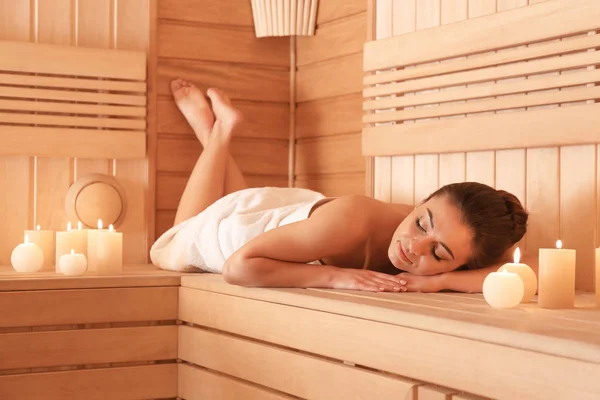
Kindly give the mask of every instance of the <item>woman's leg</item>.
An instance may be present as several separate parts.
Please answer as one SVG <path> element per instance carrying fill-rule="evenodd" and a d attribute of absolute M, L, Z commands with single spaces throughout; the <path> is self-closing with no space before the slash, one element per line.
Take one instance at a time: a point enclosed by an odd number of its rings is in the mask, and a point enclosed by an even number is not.
<path fill-rule="evenodd" d="M 196 215 L 225 195 L 225 179 L 229 156 L 229 145 L 232 133 L 242 118 L 241 113 L 232 107 L 225 96 L 220 91 L 211 89 L 209 94 L 213 103 L 213 109 L 217 119 L 213 125 L 212 120 L 208 118 L 207 107 L 200 107 L 193 115 L 195 127 L 207 129 L 210 124 L 213 128 L 204 138 L 204 149 L 195 166 L 186 185 L 178 207 L 174 223 L 177 224 Z M 178 104 L 189 95 L 194 94 L 193 90 L 186 89 L 187 93 L 174 92 L 175 97 Z"/>
<path fill-rule="evenodd" d="M 189 82 L 179 79 L 171 81 L 171 89 L 173 93 L 176 104 L 192 128 L 205 150 L 215 119 L 213 113 L 207 100 L 199 88 Z M 225 176 L 224 191 L 224 195 L 247 188 L 247 185 L 241 172 L 234 159 L 228 154 Z M 225 104 L 231 108 L 231 101 L 220 91 L 214 91 L 220 95 L 218 101 L 211 97 L 214 106 L 216 101 L 220 104 Z"/>

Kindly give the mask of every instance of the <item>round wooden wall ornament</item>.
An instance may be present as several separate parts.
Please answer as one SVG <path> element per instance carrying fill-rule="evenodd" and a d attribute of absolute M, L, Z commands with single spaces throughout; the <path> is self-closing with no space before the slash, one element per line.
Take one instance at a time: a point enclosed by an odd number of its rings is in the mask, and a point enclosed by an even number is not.
<path fill-rule="evenodd" d="M 86 228 L 97 228 L 98 219 L 101 219 L 105 228 L 111 224 L 116 228 L 124 219 L 126 212 L 126 199 L 125 192 L 123 188 L 114 177 L 101 174 L 90 174 L 82 177 L 72 184 L 67 193 L 66 200 L 66 212 L 75 227 L 79 220 Z"/>

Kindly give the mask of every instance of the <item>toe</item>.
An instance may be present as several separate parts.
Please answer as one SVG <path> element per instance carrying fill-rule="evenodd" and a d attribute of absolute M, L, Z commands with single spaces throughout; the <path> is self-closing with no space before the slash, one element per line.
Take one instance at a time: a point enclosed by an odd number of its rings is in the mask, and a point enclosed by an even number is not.
<path fill-rule="evenodd" d="M 212 88 L 208 89 L 207 94 L 213 102 L 217 102 L 226 104 L 227 105 L 231 105 L 231 102 L 227 95 L 221 90 L 216 88 Z"/>
<path fill-rule="evenodd" d="M 180 89 L 182 86 L 183 88 L 183 80 L 182 80 L 178 78 L 172 81 L 170 87 L 171 87 L 171 91 L 174 93 Z"/>

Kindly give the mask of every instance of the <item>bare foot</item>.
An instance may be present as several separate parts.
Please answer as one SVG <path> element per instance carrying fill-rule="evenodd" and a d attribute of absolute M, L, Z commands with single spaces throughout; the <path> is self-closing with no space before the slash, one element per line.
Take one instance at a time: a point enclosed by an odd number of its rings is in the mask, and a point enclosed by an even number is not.
<path fill-rule="evenodd" d="M 176 79 L 171 82 L 171 89 L 173 93 L 174 99 L 178 107 L 192 128 L 204 148 L 214 124 L 215 119 L 208 102 L 201 90 L 191 83 L 181 79 Z"/>
<path fill-rule="evenodd" d="M 217 122 L 221 124 L 224 129 L 230 134 L 237 125 L 242 122 L 243 116 L 241 112 L 233 107 L 230 100 L 220 89 L 210 88 L 207 92 L 208 97 L 211 99 L 213 112 L 216 117 Z"/>

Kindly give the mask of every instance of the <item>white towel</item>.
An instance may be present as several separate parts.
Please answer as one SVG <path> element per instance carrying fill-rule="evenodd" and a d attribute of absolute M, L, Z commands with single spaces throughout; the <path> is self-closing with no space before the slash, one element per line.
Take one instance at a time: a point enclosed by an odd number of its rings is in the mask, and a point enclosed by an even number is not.
<path fill-rule="evenodd" d="M 220 273 L 225 262 L 232 254 L 246 243 L 262 233 L 281 226 L 306 219 L 314 205 L 320 200 L 326 198 L 321 194 L 307 189 L 295 188 L 261 187 L 263 188 L 251 188 L 232 193 L 220 199 L 194 217 L 182 222 L 165 232 L 153 245 L 150 252 L 151 261 L 159 268 L 176 271 L 203 271 Z"/>

